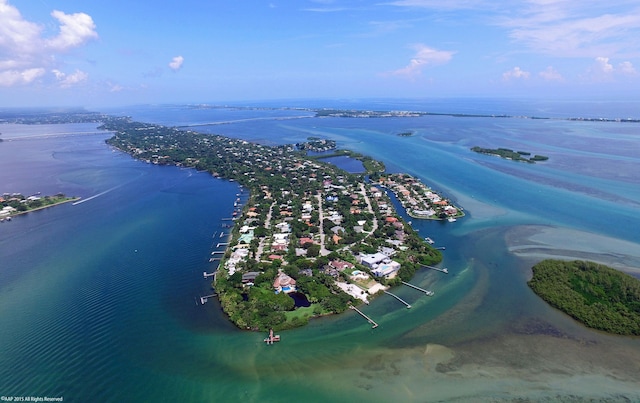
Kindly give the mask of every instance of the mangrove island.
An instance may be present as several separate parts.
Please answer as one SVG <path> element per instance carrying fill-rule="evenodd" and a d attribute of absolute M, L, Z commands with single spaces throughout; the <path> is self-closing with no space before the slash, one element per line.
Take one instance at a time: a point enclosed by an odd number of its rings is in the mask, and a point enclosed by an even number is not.
<path fill-rule="evenodd" d="M 478 146 L 473 146 L 471 150 L 478 153 L 490 155 L 495 155 L 507 159 L 521 162 L 534 163 L 538 161 L 545 161 L 549 159 L 547 156 L 539 155 L 535 155 L 531 157 L 531 153 L 526 151 L 515 151 L 511 149 L 505 148 L 498 148 L 494 149 L 482 148 Z"/>
<path fill-rule="evenodd" d="M 533 268 L 533 278 L 527 283 L 533 291 L 552 306 L 564 312 L 588 327 L 611 333 L 623 335 L 640 335 L 640 280 L 609 267 L 592 262 L 582 261 L 565 261 L 548 259 L 536 264 Z"/>

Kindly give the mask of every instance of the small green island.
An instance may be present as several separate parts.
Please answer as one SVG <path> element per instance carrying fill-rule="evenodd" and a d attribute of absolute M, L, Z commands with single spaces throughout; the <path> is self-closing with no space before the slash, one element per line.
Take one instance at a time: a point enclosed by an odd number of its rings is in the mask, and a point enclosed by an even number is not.
<path fill-rule="evenodd" d="M 529 287 L 539 296 L 552 306 L 564 312 L 588 327 L 607 332 L 622 335 L 640 335 L 640 280 L 604 265 L 586 261 L 565 261 L 548 259 L 536 264 L 533 268 L 533 277 L 528 283 Z"/>
<path fill-rule="evenodd" d="M 32 211 L 37 210 L 72 201 L 79 200 L 75 197 L 70 197 L 60 193 L 50 196 L 43 196 L 39 194 L 28 196 L 18 193 L 4 193 L 0 198 L 0 221 L 9 221 L 13 216 L 26 213 Z"/>
<path fill-rule="evenodd" d="M 541 155 L 537 155 L 531 156 L 531 153 L 526 151 L 515 151 L 511 149 L 505 148 L 498 148 L 494 149 L 484 148 L 477 146 L 471 148 L 472 151 L 483 154 L 500 156 L 500 157 L 511 160 L 521 162 L 533 163 L 541 161 L 545 161 L 549 159 L 549 157 Z"/>

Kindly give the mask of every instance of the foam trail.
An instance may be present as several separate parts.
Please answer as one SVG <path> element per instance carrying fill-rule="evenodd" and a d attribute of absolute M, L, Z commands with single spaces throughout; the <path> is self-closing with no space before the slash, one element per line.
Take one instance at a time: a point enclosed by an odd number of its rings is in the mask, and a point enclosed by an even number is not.
<path fill-rule="evenodd" d="M 114 190 L 122 186 L 123 185 L 120 185 L 113 187 L 95 195 L 85 199 L 80 200 L 76 202 L 72 203 L 72 205 L 77 205 L 91 200 L 101 196 Z"/>

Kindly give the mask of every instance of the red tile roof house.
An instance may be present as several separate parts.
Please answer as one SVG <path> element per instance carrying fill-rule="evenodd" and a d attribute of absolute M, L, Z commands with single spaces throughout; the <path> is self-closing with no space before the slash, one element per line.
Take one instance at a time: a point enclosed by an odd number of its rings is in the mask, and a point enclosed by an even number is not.
<path fill-rule="evenodd" d="M 345 261 L 339 260 L 334 260 L 329 262 L 329 266 L 330 266 L 340 271 L 342 271 L 346 269 L 352 269 L 356 266 L 351 263 Z"/>
<path fill-rule="evenodd" d="M 273 284 L 276 293 L 283 292 L 288 293 L 296 291 L 296 280 L 292 278 L 286 274 L 280 271 L 276 277 Z"/>
<path fill-rule="evenodd" d="M 307 243 L 314 243 L 313 239 L 306 237 L 302 237 L 304 238 L 300 238 L 299 243 L 301 245 L 303 245 Z"/>

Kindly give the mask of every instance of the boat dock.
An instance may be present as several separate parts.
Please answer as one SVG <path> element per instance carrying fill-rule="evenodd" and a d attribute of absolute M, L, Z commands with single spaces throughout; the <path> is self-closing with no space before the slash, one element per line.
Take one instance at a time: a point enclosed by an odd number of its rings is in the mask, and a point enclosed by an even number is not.
<path fill-rule="evenodd" d="M 378 327 L 378 324 L 354 306 L 350 304 L 349 308 L 354 310 L 357 312 L 362 316 L 370 323 L 372 324 L 372 329 Z"/>
<path fill-rule="evenodd" d="M 442 269 L 432 266 L 426 265 L 422 265 L 422 266 L 430 269 L 435 270 L 442 272 L 446 274 L 448 274 L 448 269 L 446 268 Z"/>
<path fill-rule="evenodd" d="M 208 295 L 201 297 L 200 298 L 201 304 L 204 305 L 208 300 L 208 298 L 213 297 L 217 295 L 216 293 Z"/>
<path fill-rule="evenodd" d="M 269 345 L 269 344 L 273 344 L 275 342 L 279 342 L 280 340 L 280 335 L 274 335 L 273 330 L 274 329 L 270 329 L 269 334 L 269 336 L 264 339 L 264 342 Z"/>
<path fill-rule="evenodd" d="M 411 305 L 406 302 L 396 295 L 391 293 L 387 291 L 383 291 L 384 293 L 389 295 L 395 298 L 399 301 L 406 305 L 407 309 L 410 309 L 411 307 Z"/>
<path fill-rule="evenodd" d="M 223 243 L 219 243 L 215 246 L 217 247 L 230 245 L 229 244 L 229 242 L 221 242 Z"/>
<path fill-rule="evenodd" d="M 402 281 L 402 284 L 406 285 L 410 287 L 420 291 L 424 293 L 429 296 L 435 295 L 433 291 L 426 290 L 419 287 L 406 282 Z"/>
<path fill-rule="evenodd" d="M 215 272 L 210 273 L 204 272 L 203 271 L 203 275 L 205 279 L 209 277 L 211 277 L 215 276 Z"/>

